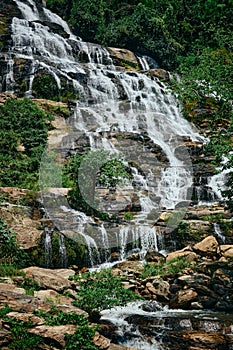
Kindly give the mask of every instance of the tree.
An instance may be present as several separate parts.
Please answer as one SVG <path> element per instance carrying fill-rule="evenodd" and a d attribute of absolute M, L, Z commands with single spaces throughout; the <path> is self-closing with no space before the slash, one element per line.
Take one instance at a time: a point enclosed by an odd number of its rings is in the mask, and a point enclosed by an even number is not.
<path fill-rule="evenodd" d="M 131 178 L 131 174 L 128 168 L 124 163 L 122 158 L 118 155 L 105 150 L 89 151 L 86 155 L 81 155 L 77 154 L 71 157 L 64 170 L 64 174 L 70 178 L 72 189 L 68 193 L 68 199 L 70 204 L 73 208 L 78 209 L 90 214 L 101 215 L 96 208 L 98 208 L 98 202 L 95 196 L 95 190 L 96 186 L 101 186 L 115 190 L 117 186 L 124 185 L 126 181 Z"/>

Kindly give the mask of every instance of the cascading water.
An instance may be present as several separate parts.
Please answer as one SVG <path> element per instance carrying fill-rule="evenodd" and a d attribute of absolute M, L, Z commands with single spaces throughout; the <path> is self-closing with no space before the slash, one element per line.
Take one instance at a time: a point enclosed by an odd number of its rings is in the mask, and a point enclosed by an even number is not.
<path fill-rule="evenodd" d="M 216 236 L 216 237 L 221 241 L 219 242 L 224 244 L 226 239 L 226 238 L 222 232 L 222 231 L 219 224 L 217 223 L 213 223 L 214 232 Z"/>
<path fill-rule="evenodd" d="M 133 220 L 110 226 L 102 222 L 97 223 L 83 213 L 71 210 L 67 202 L 65 203 L 67 219 L 64 215 L 64 206 L 57 205 L 54 199 L 52 207 L 47 208 L 50 216 L 54 219 L 58 228 L 65 234 L 74 237 L 74 232 L 79 234 L 86 244 L 90 263 L 93 264 L 108 259 L 108 254 L 113 246 L 118 249 L 121 259 L 125 258 L 128 250 L 137 247 L 144 253 L 150 248 L 164 249 L 161 234 L 147 221 L 147 216 L 155 209 L 159 214 L 164 208 L 172 209 L 189 205 L 192 189 L 192 165 L 183 140 L 203 141 L 200 136 L 181 115 L 180 106 L 175 98 L 158 78 L 135 71 L 129 71 L 114 65 L 110 54 L 111 50 L 96 44 L 87 43 L 74 36 L 64 21 L 41 5 L 39 11 L 33 0 L 13 0 L 21 12 L 23 18 L 12 18 L 12 37 L 13 45 L 11 54 L 27 60 L 29 78 L 26 95 L 31 96 L 33 92 L 33 81 L 36 75 L 45 72 L 53 77 L 59 90 L 64 79 L 78 91 L 80 98 L 72 116 L 68 120 L 70 135 L 63 138 L 60 148 L 56 145 L 54 149 L 50 147 L 49 152 L 60 152 L 59 159 L 63 159 L 70 150 L 76 151 L 79 145 L 79 140 L 83 137 L 87 138 L 87 147 L 95 151 L 101 149 L 116 153 L 123 154 L 125 163 L 131 168 L 132 180 L 124 189 L 116 188 L 117 199 L 100 203 L 100 211 L 117 214 L 135 207 L 132 201 L 138 201 L 137 210 L 133 216 Z M 143 70 L 148 70 L 157 63 L 140 55 L 135 58 Z M 48 27 L 51 23 L 59 29 L 55 33 Z M 52 178 L 54 169 L 51 163 L 51 172 Z M 51 201 L 44 199 L 45 205 Z M 104 252 L 99 254 L 100 247 Z M 55 187 L 52 182 L 49 187 Z"/>
<path fill-rule="evenodd" d="M 63 267 L 67 267 L 67 254 L 65 242 L 65 238 L 64 235 L 59 232 L 59 253 L 61 262 L 61 266 Z"/>
<path fill-rule="evenodd" d="M 53 253 L 52 244 L 52 234 L 53 230 L 52 230 L 47 227 L 46 227 L 44 231 L 45 233 L 44 241 L 45 259 L 45 263 L 46 267 L 51 267 L 53 266 L 52 257 L 52 251 Z"/>

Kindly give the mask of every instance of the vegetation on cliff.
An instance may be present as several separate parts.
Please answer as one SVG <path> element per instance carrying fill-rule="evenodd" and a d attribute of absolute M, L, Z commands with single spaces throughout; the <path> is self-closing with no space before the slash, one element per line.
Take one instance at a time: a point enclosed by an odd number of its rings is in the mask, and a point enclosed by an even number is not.
<path fill-rule="evenodd" d="M 37 187 L 38 172 L 43 151 L 47 141 L 48 131 L 51 127 L 52 115 L 45 112 L 29 99 L 21 99 L 11 98 L 6 101 L 4 105 L 0 106 L 0 160 L 1 164 L 0 173 L 0 186 L 9 186 L 33 189 Z"/>

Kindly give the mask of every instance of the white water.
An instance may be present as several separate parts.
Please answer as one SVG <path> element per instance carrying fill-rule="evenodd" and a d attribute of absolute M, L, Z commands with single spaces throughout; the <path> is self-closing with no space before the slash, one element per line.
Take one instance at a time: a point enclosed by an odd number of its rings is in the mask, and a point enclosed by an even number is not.
<path fill-rule="evenodd" d="M 217 223 L 213 223 L 214 231 L 215 235 L 220 239 L 220 243 L 225 243 L 226 238 L 223 234 L 219 224 Z"/>
<path fill-rule="evenodd" d="M 52 231 L 48 228 L 46 226 L 45 231 L 44 245 L 45 253 L 45 263 L 46 267 L 51 267 L 52 265 L 52 241 L 51 237 Z"/>
<path fill-rule="evenodd" d="M 159 250 L 158 237 L 155 227 L 151 227 L 147 221 L 147 216 L 154 208 L 159 212 L 164 208 L 172 209 L 181 203 L 190 204 L 190 189 L 192 185 L 192 167 L 188 152 L 184 147 L 183 136 L 194 141 L 203 139 L 182 116 L 180 105 L 165 85 L 156 78 L 151 78 L 140 72 L 128 72 L 123 69 L 115 67 L 107 49 L 95 44 L 87 43 L 74 36 L 67 25 L 60 17 L 45 9 L 38 10 L 33 0 L 28 1 L 26 5 L 22 0 L 14 0 L 25 19 L 13 18 L 12 25 L 12 37 L 13 43 L 12 52 L 18 56 L 27 60 L 29 67 L 29 78 L 27 95 L 33 95 L 33 80 L 37 73 L 45 72 L 53 76 L 59 89 L 61 88 L 61 79 L 71 82 L 80 94 L 80 99 L 69 122 L 73 132 L 70 143 L 70 149 L 76 149 L 75 138 L 87 137 L 92 150 L 103 149 L 123 155 L 125 164 L 133 163 L 132 168 L 133 182 L 126 187 L 137 197 L 141 207 L 141 212 L 134 214 L 134 220 L 110 228 L 101 223 L 97 223 L 91 218 L 87 218 L 85 214 L 70 210 L 68 204 L 62 207 L 55 207 L 51 214 L 66 234 L 73 231 L 85 240 L 90 261 L 92 265 L 100 261 L 99 248 L 103 249 L 107 261 L 108 251 L 118 243 L 118 249 L 122 260 L 126 257 L 129 243 L 134 246 L 141 249 L 142 258 L 149 248 Z M 131 199 L 124 195 L 123 189 L 119 189 L 119 201 L 108 201 L 109 213 L 122 211 Z M 64 37 L 53 32 L 48 26 L 43 24 L 43 17 L 56 24 L 66 33 Z M 147 71 L 150 67 L 145 57 L 138 57 L 142 68 Z M 151 149 L 144 140 L 145 136 L 150 140 Z M 79 62 L 85 53 L 86 63 Z M 66 153 L 69 148 L 66 141 L 66 148 L 60 152 Z M 12 78 L 12 68 L 7 78 Z M 162 239 L 160 234 L 159 242 L 161 246 Z M 183 152 L 178 152 L 181 146 Z M 165 155 L 160 159 L 161 153 Z M 158 149 L 154 153 L 153 148 Z M 57 149 L 51 150 L 57 153 Z M 7 63 L 11 66 L 11 61 Z"/>
<path fill-rule="evenodd" d="M 61 259 L 61 266 L 63 267 L 67 267 L 67 254 L 65 242 L 65 238 L 64 235 L 59 232 L 59 252 Z"/>

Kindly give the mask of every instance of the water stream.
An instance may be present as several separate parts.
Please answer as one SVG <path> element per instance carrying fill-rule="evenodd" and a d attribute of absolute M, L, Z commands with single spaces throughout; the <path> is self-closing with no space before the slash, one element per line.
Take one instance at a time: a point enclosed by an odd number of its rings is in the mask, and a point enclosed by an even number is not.
<path fill-rule="evenodd" d="M 43 7 L 39 8 L 33 0 L 13 0 L 21 12 L 22 18 L 14 17 L 12 23 L 12 47 L 7 57 L 6 91 L 13 92 L 15 86 L 13 57 L 18 56 L 26 61 L 28 70 L 26 96 L 33 97 L 33 82 L 38 74 L 45 73 L 52 76 L 60 90 L 64 81 L 75 89 L 79 95 L 79 100 L 72 103 L 73 112 L 68 120 L 61 143 L 49 144 L 41 163 L 41 190 L 46 213 L 60 232 L 59 237 L 60 253 L 63 266 L 66 266 L 67 258 L 64 236 L 86 245 L 88 264 L 92 266 L 109 263 L 111 251 L 118 252 L 120 261 L 124 260 L 134 250 L 138 251 L 142 260 L 149 248 L 159 251 L 166 251 L 162 232 L 147 218 L 155 210 L 157 219 L 164 209 L 177 209 L 181 207 L 184 214 L 191 201 L 193 186 L 193 168 L 185 141 L 203 142 L 204 138 L 183 118 L 180 104 L 164 83 L 154 76 L 145 74 L 149 69 L 157 67 L 156 62 L 142 55 L 135 56 L 142 71 L 128 71 L 124 68 L 114 65 L 110 50 L 99 45 L 85 42 L 72 34 L 67 24 L 60 17 Z M 62 186 L 60 162 L 64 161 L 68 153 L 84 152 L 88 149 L 94 151 L 105 150 L 122 156 L 126 165 L 131 169 L 132 179 L 125 187 L 118 187 L 113 197 L 107 189 L 95 187 L 95 193 L 100 199 L 97 209 L 111 215 L 118 215 L 121 220 L 110 224 L 92 217 L 70 207 L 65 196 L 55 195 L 49 189 Z M 157 350 L 168 349 L 163 339 L 171 327 L 171 322 L 165 320 L 176 318 L 180 329 L 194 329 L 193 318 L 198 317 L 202 319 L 208 318 L 210 328 L 217 327 L 215 319 L 197 312 L 189 313 L 189 317 L 180 311 L 169 311 L 158 306 L 155 312 L 142 311 L 141 304 L 103 312 L 102 319 L 117 325 L 116 339 L 118 343 L 144 350 Z M 47 266 L 51 266 L 52 247 L 51 232 L 47 227 L 44 242 Z M 130 220 L 123 219 L 123 212 L 134 214 Z M 214 224 L 215 233 L 223 240 L 218 225 Z M 146 333 L 146 329 L 140 322 L 141 318 L 149 328 L 150 334 Z M 219 188 L 209 183 L 220 198 Z M 51 29 L 55 24 L 58 30 L 54 33 Z M 203 195 L 197 191 L 197 197 L 201 200 Z M 44 185 L 47 178 L 52 180 Z"/>

